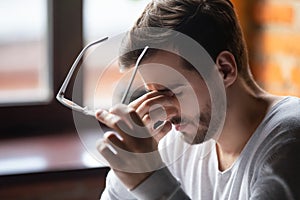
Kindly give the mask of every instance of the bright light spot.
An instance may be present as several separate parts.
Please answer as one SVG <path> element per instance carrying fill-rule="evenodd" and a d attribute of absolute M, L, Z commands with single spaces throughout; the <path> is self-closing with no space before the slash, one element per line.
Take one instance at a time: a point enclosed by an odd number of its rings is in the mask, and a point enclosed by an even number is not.
<path fill-rule="evenodd" d="M 98 161 L 87 152 L 85 152 L 82 154 L 82 158 L 81 158 L 84 165 L 88 167 L 94 168 L 95 167 L 105 167 L 106 165 Z"/>
<path fill-rule="evenodd" d="M 9 174 L 13 174 L 31 172 L 35 172 L 40 171 L 46 168 L 47 167 L 47 163 L 45 159 L 41 157 L 36 157 L 27 157 L 13 158 L 1 159 L 0 162 L 0 174 L 2 175 Z"/>

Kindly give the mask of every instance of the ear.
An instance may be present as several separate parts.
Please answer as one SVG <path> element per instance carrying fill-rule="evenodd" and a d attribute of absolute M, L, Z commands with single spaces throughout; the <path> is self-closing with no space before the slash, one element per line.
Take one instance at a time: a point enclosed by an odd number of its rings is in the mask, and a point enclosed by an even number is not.
<path fill-rule="evenodd" d="M 223 78 L 223 81 L 226 88 L 230 86 L 234 83 L 237 78 L 237 65 L 234 57 L 233 54 L 228 51 L 222 51 L 218 56 L 216 60 L 216 62 L 218 69 L 220 73 Z"/>

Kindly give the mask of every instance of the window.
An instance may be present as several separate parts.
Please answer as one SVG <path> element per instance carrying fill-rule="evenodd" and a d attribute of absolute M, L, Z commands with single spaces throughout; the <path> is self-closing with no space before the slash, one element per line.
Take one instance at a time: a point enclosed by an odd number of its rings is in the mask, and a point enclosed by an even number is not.
<path fill-rule="evenodd" d="M 129 30 L 140 15 L 144 8 L 151 0 L 112 0 L 108 1 L 102 0 L 84 0 L 83 9 L 83 23 L 84 43 L 87 44 L 100 38 L 108 36 L 110 38 L 108 42 L 96 50 L 97 56 L 90 56 L 85 62 L 83 73 L 83 101 L 85 105 L 95 107 L 109 107 L 114 103 L 119 103 L 122 95 L 121 92 L 125 90 L 130 73 L 120 73 L 118 64 L 117 63 L 117 58 L 114 60 L 109 60 L 105 62 L 100 62 L 113 55 L 117 55 L 118 50 L 118 46 L 120 43 L 121 38 L 119 36 Z M 138 79 L 134 82 L 139 85 L 142 84 Z"/>
<path fill-rule="evenodd" d="M 29 0 L 25 1 L 19 0 L 7 0 L 0 2 L 0 26 L 5 28 L 0 28 L 0 105 L 7 104 L 25 103 L 32 102 L 46 101 L 50 98 L 49 79 L 49 66 L 47 60 L 47 0 Z"/>
<path fill-rule="evenodd" d="M 55 96 L 67 74 L 73 62 L 85 44 L 104 36 L 112 36 L 128 30 L 150 0 L 116 0 L 112 1 L 98 0 L 66 0 L 62 1 L 46 0 L 30 0 L 26 1 L 18 0 L 2 0 L 0 4 L 1 25 L 0 36 L 0 118 L 0 136 L 25 136 L 32 133 L 42 134 L 65 129 L 74 129 L 73 113 L 56 101 Z M 79 88 L 79 93 L 83 92 L 90 78 L 83 77 L 83 87 Z M 108 84 L 111 84 L 114 77 L 108 75 Z M 86 93 L 83 100 L 87 99 Z M 118 70 L 115 66 L 112 70 Z"/>
<path fill-rule="evenodd" d="M 56 101 L 53 94 L 56 94 L 70 67 L 79 52 L 82 48 L 82 0 L 66 0 L 62 1 L 46 0 L 30 0 L 26 1 L 18 0 L 2 0 L 0 3 L 0 21 L 1 25 L 0 36 L 0 118 L 0 137 L 5 136 L 15 136 L 20 135 L 25 136 L 32 133 L 40 134 L 65 129 L 73 129 L 74 126 L 71 112 Z"/>

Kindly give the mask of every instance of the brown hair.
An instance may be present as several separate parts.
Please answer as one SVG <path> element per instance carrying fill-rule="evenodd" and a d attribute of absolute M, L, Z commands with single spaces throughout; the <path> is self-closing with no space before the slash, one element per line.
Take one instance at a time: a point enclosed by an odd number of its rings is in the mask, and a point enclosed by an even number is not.
<path fill-rule="evenodd" d="M 132 32 L 140 28 L 151 27 L 165 28 L 177 31 L 186 35 L 192 38 L 200 44 L 207 51 L 214 61 L 215 61 L 220 52 L 226 50 L 232 53 L 236 61 L 239 73 L 245 77 L 249 77 L 248 60 L 248 55 L 246 45 L 240 25 L 232 3 L 228 0 L 154 0 L 149 3 L 142 14 L 136 22 L 131 31 Z M 134 63 L 140 51 L 135 51 L 124 55 L 120 59 L 121 65 L 129 65 Z M 131 39 L 125 41 L 125 46 L 130 46 L 134 41 Z"/>

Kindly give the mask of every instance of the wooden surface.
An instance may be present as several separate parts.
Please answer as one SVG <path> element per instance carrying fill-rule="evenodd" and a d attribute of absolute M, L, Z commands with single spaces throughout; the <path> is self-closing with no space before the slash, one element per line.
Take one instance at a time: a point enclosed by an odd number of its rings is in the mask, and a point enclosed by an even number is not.
<path fill-rule="evenodd" d="M 77 133 L 66 133 L 62 134 L 37 136 L 26 138 L 4 139 L 0 140 L 0 200 L 11 200 L 15 199 L 22 200 L 32 199 L 71 200 L 98 199 L 104 187 L 105 179 L 108 169 L 102 164 L 97 162 L 87 153 L 79 139 Z"/>
<path fill-rule="evenodd" d="M 93 169 L 78 170 L 68 171 L 60 171 L 40 173 L 23 174 L 8 176 L 2 176 L 0 179 L 0 199 L 3 200 L 88 200 L 99 199 L 100 196 L 104 188 L 105 183 L 105 179 L 108 169 L 106 168 L 95 168 Z"/>

